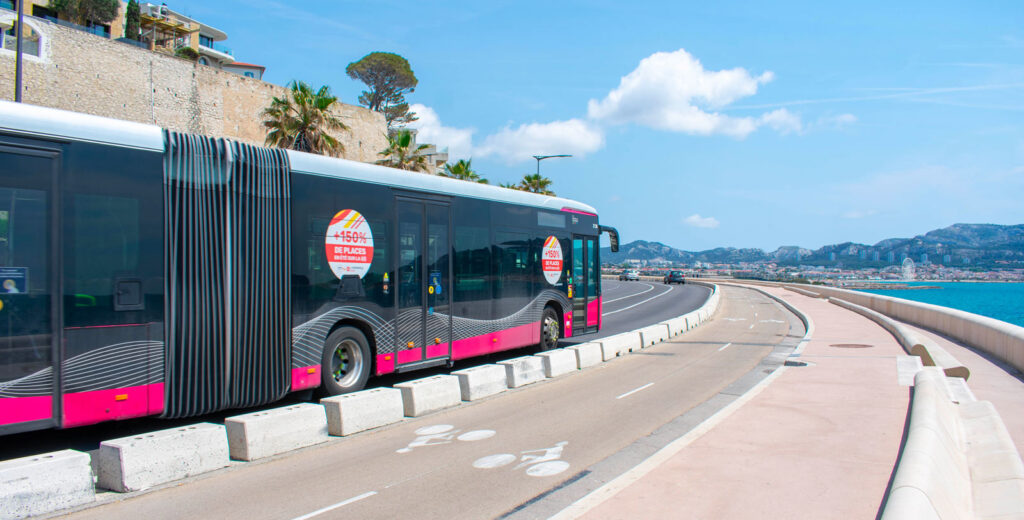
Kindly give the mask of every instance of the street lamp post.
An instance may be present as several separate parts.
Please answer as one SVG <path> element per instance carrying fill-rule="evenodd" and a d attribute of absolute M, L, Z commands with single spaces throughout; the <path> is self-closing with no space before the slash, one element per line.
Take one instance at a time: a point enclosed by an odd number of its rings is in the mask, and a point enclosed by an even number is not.
<path fill-rule="evenodd" d="M 559 154 L 557 155 L 536 155 L 532 156 L 537 160 L 537 167 L 536 172 L 539 176 L 540 168 L 540 162 L 545 159 L 553 158 L 557 158 L 572 157 L 572 154 Z"/>
<path fill-rule="evenodd" d="M 24 10 L 24 4 L 25 0 L 18 0 L 17 21 L 16 50 L 15 92 L 15 102 L 21 102 L 22 80 L 23 70 L 23 32 Z"/>

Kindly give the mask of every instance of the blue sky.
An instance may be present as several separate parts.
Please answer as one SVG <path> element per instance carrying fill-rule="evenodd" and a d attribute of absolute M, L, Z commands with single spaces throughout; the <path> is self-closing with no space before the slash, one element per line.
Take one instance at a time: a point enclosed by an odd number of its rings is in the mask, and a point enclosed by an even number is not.
<path fill-rule="evenodd" d="M 845 241 L 873 243 L 886 238 L 911 236 L 958 222 L 1024 224 L 1024 3 L 1018 2 L 624 2 L 599 0 L 584 2 L 279 2 L 272 0 L 202 2 L 168 1 L 170 7 L 225 31 L 237 59 L 267 66 L 266 80 L 281 85 L 293 79 L 331 86 L 344 102 L 355 103 L 363 86 L 344 75 L 346 65 L 373 51 L 397 52 L 409 60 L 421 84 L 407 99 L 420 110 L 420 133 L 458 156 L 472 157 L 474 168 L 493 182 L 513 182 L 535 169 L 534 154 L 570 153 L 574 158 L 544 160 L 541 170 L 558 194 L 595 205 L 604 223 L 618 227 L 624 241 L 654 240 L 688 250 L 728 247 L 820 246 Z"/>

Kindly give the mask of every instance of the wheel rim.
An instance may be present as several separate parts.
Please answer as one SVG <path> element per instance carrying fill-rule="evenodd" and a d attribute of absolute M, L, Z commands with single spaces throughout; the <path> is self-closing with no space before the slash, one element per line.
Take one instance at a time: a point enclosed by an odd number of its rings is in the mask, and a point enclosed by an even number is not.
<path fill-rule="evenodd" d="M 551 316 L 546 316 L 544 323 L 544 338 L 545 346 L 552 349 L 558 342 L 560 330 L 557 319 Z"/>
<path fill-rule="evenodd" d="M 362 351 L 356 341 L 351 339 L 343 339 L 335 348 L 334 353 L 331 359 L 331 374 L 339 386 L 344 387 L 348 387 L 353 385 L 359 377 L 364 363 Z"/>

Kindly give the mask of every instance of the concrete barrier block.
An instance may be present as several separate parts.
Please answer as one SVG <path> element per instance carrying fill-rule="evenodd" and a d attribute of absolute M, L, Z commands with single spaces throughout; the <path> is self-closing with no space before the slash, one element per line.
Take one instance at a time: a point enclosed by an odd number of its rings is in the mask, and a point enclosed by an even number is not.
<path fill-rule="evenodd" d="M 230 417 L 225 420 L 231 458 L 238 460 L 251 461 L 313 445 L 329 440 L 326 413 L 323 405 L 311 403 L 298 404 Z"/>
<path fill-rule="evenodd" d="M 602 344 L 599 342 L 589 342 L 583 344 L 567 347 L 566 350 L 573 351 L 576 356 L 577 368 L 582 369 L 600 364 L 603 360 Z"/>
<path fill-rule="evenodd" d="M 902 487 L 892 490 L 889 496 L 881 520 L 904 520 L 908 519 L 927 520 L 942 520 L 926 494 L 918 489 L 911 487 Z"/>
<path fill-rule="evenodd" d="M 644 348 L 648 347 L 666 340 L 670 337 L 668 325 L 659 323 L 640 329 L 641 342 Z"/>
<path fill-rule="evenodd" d="M 64 450 L 0 462 L 0 519 L 17 519 L 49 513 L 95 501 L 95 492 L 89 454 L 71 450 Z"/>
<path fill-rule="evenodd" d="M 143 490 L 157 485 L 204 473 L 228 466 L 230 462 L 228 441 L 224 426 L 207 423 L 195 424 L 101 442 L 98 452 L 98 483 L 100 487 L 120 492 Z"/>
<path fill-rule="evenodd" d="M 506 391 L 508 387 L 505 366 L 491 364 L 478 366 L 452 372 L 458 379 L 462 401 L 473 401 Z"/>
<path fill-rule="evenodd" d="M 505 367 L 508 388 L 516 388 L 537 382 L 545 378 L 543 359 L 535 356 L 525 356 L 516 358 L 497 363 Z"/>
<path fill-rule="evenodd" d="M 1024 518 L 1024 479 L 1007 479 L 991 482 L 975 482 L 973 493 L 975 518 Z"/>
<path fill-rule="evenodd" d="M 668 327 L 670 335 L 673 336 L 680 334 L 686 331 L 686 322 L 684 317 L 679 317 L 661 322 Z"/>
<path fill-rule="evenodd" d="M 403 402 L 400 390 L 386 387 L 367 390 L 325 398 L 320 401 L 325 410 L 329 434 L 337 436 L 344 436 L 398 422 L 404 418 Z"/>
<path fill-rule="evenodd" d="M 404 412 L 407 417 L 418 417 L 429 413 L 461 404 L 461 391 L 458 377 L 453 375 L 438 375 L 394 385 L 402 394 Z"/>
<path fill-rule="evenodd" d="M 547 378 L 555 378 L 570 373 L 575 372 L 578 368 L 575 352 L 562 349 L 548 351 L 539 353 L 536 356 L 542 358 L 543 362 L 544 373 Z"/>
<path fill-rule="evenodd" d="M 634 331 L 620 334 L 606 338 L 601 339 L 604 360 L 606 361 L 614 357 L 624 355 L 631 351 L 640 349 L 642 344 L 639 333 Z"/>

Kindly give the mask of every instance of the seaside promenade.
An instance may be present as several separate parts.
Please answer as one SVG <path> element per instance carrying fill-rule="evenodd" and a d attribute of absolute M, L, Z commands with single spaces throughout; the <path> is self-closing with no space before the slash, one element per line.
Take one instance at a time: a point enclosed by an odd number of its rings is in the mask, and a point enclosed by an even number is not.
<path fill-rule="evenodd" d="M 565 509 L 558 518 L 617 519 L 648 518 L 875 518 L 881 514 L 896 468 L 908 425 L 915 363 L 890 333 L 869 319 L 821 299 L 791 292 L 778 287 L 757 287 L 790 303 L 813 323 L 813 330 L 801 352 L 734 406 L 656 454 L 642 464 Z M 991 401 L 1003 419 L 1019 452 L 1024 446 L 1024 383 L 1019 374 L 971 349 L 933 333 L 909 327 L 935 340 L 971 371 L 969 386 L 978 400 Z"/>

